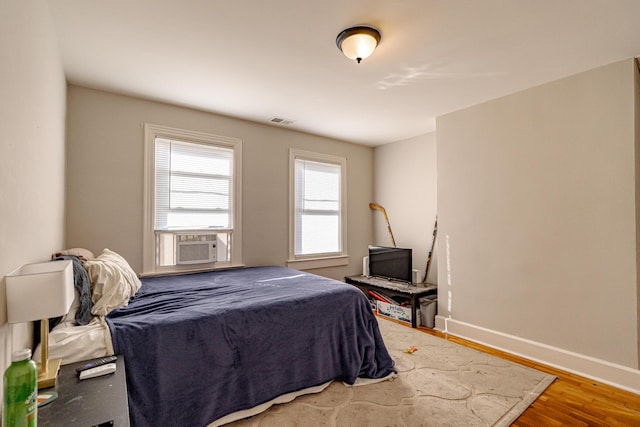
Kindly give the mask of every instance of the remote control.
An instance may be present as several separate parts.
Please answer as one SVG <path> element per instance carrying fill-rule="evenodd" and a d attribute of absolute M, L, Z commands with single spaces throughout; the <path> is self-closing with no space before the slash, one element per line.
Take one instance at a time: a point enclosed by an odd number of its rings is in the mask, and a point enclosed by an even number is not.
<path fill-rule="evenodd" d="M 116 363 L 109 363 L 107 364 L 101 365 L 93 368 L 82 371 L 79 375 L 80 380 L 92 378 L 100 376 L 114 373 L 116 370 Z"/>
<path fill-rule="evenodd" d="M 114 362 L 117 360 L 117 356 L 113 355 L 115 356 L 109 356 L 92 361 L 80 366 L 75 369 L 77 373 L 103 365 Z"/>

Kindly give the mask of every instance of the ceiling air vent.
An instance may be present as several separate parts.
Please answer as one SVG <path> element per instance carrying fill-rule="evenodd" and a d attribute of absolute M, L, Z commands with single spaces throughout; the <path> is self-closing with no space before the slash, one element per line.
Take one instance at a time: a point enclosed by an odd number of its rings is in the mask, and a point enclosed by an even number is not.
<path fill-rule="evenodd" d="M 277 124 L 284 125 L 291 125 L 295 123 L 295 121 L 293 120 L 279 117 L 275 117 L 271 119 L 270 122 Z"/>

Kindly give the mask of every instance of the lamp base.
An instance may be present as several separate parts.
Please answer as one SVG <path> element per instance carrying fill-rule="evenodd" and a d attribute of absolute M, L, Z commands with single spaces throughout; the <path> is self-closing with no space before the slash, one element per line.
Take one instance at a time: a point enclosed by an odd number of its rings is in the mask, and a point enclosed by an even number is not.
<path fill-rule="evenodd" d="M 38 389 L 42 389 L 51 387 L 55 386 L 58 373 L 61 363 L 61 359 L 48 359 L 48 365 L 46 371 L 43 370 L 41 365 L 38 366 L 38 383 L 37 385 Z"/>

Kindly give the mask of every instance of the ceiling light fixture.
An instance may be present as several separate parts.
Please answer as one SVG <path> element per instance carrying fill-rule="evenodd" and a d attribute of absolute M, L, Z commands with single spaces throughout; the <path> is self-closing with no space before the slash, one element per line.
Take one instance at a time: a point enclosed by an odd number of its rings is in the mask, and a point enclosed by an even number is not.
<path fill-rule="evenodd" d="M 363 58 L 364 59 L 370 56 L 375 50 L 381 39 L 381 35 L 378 29 L 368 26 L 355 26 L 344 30 L 337 36 L 336 43 L 338 47 L 348 59 L 356 60 L 359 64 Z"/>

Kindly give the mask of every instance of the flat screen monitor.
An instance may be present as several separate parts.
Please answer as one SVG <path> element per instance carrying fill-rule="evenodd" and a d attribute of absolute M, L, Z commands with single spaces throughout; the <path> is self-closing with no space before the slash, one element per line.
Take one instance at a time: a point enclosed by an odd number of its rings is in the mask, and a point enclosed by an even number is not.
<path fill-rule="evenodd" d="M 369 274 L 372 276 L 396 280 L 412 283 L 412 250 L 405 248 L 398 248 L 378 246 L 369 246 Z"/>

